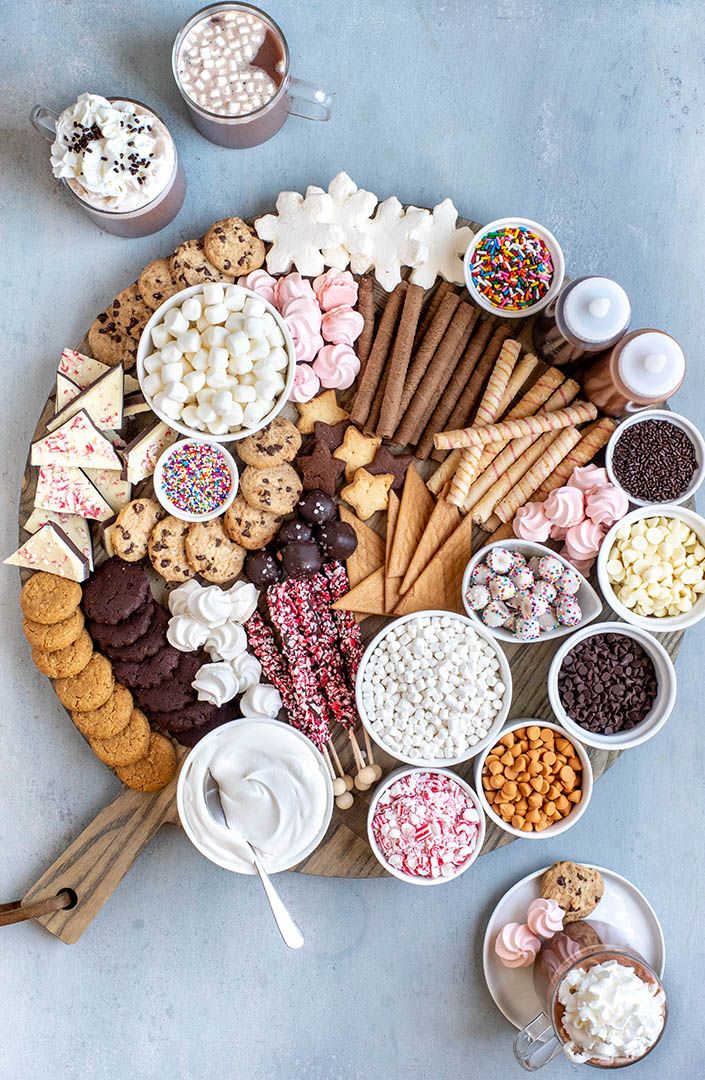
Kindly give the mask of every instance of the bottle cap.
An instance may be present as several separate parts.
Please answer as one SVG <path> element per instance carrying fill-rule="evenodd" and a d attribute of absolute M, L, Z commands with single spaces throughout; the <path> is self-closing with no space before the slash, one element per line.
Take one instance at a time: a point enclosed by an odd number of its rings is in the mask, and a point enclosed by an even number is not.
<path fill-rule="evenodd" d="M 620 285 L 606 277 L 594 276 L 582 280 L 567 289 L 562 306 L 562 316 L 569 332 L 577 339 L 594 344 L 611 345 L 627 330 L 631 315 L 631 308 L 628 296 Z"/>
<path fill-rule="evenodd" d="M 664 401 L 679 388 L 685 373 L 685 357 L 681 346 L 668 334 L 655 329 L 635 334 L 622 348 L 619 354 L 618 367 L 619 375 L 628 391 L 636 397 L 656 402 Z"/>

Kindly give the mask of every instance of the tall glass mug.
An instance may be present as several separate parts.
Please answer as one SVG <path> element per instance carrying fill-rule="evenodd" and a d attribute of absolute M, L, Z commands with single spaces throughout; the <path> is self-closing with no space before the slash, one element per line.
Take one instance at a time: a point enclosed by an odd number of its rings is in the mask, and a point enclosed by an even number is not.
<path fill-rule="evenodd" d="M 179 30 L 172 51 L 172 67 L 174 78 L 196 128 L 211 142 L 231 148 L 248 148 L 265 142 L 277 133 L 290 115 L 326 122 L 330 116 L 330 97 L 319 87 L 291 77 L 289 48 L 282 31 L 268 14 L 249 4 L 237 2 L 211 4 L 197 12 Z"/>
<path fill-rule="evenodd" d="M 575 1062 L 605 1069 L 621 1068 L 642 1060 L 659 1042 L 664 1030 L 667 1016 L 666 996 L 659 976 L 639 954 L 623 944 L 608 945 L 607 941 L 616 939 L 616 930 L 601 923 L 574 922 L 544 943 L 534 966 L 534 983 L 539 1000 L 545 1003 L 545 1011 L 529 1022 L 514 1040 L 514 1054 L 519 1064 L 527 1071 L 535 1071 L 552 1061 L 566 1046 L 572 1050 L 567 1056 Z M 599 998 L 601 988 L 588 987 L 587 980 L 600 976 L 601 972 L 607 979 L 621 975 L 637 979 L 648 987 L 653 1000 L 650 1033 L 633 1053 L 624 1052 L 624 1047 L 615 1045 L 601 1052 L 591 1049 L 584 1051 L 571 1037 L 565 1003 L 584 988 L 589 1003 Z M 603 993 L 608 1007 L 617 1000 L 617 1012 L 613 1020 L 615 1030 L 635 1032 L 619 1008 L 619 998 L 630 992 L 619 986 L 605 986 Z M 611 969 L 617 976 L 606 974 Z"/>
<path fill-rule="evenodd" d="M 141 161 L 142 166 L 149 158 L 147 169 L 141 172 L 138 165 L 136 175 L 144 175 L 145 183 L 141 188 L 136 182 L 118 192 L 110 192 L 104 178 L 82 173 L 80 164 L 68 175 L 61 176 L 61 182 L 76 202 L 98 227 L 112 234 L 132 238 L 146 236 L 165 228 L 180 211 L 186 192 L 186 181 L 173 138 L 161 118 L 151 109 L 137 101 L 117 98 L 104 99 L 92 94 L 85 94 L 71 107 L 59 114 L 44 106 L 36 106 L 31 110 L 30 119 L 36 131 L 53 144 L 57 139 L 57 131 L 71 130 L 74 112 L 88 117 L 87 126 L 81 129 L 82 143 L 75 156 L 77 161 L 88 152 L 95 158 L 107 162 L 101 145 L 115 136 L 110 129 L 100 130 L 100 124 L 92 125 L 96 117 L 108 119 L 107 112 L 117 110 L 112 117 L 128 117 L 127 123 L 148 121 L 153 139 L 151 151 Z M 115 151 L 115 164 L 110 160 L 108 167 L 117 173 L 117 167 L 130 158 L 129 146 L 121 155 Z M 99 181 L 93 188 L 91 179 Z"/>

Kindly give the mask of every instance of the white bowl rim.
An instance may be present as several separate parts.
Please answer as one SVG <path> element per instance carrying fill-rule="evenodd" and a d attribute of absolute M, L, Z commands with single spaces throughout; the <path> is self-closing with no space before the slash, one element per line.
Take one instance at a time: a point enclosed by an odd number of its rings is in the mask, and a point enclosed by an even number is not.
<path fill-rule="evenodd" d="M 677 677 L 673 661 L 661 643 L 647 630 L 621 622 L 614 621 L 591 625 L 581 629 L 561 644 L 553 657 L 548 674 L 548 692 L 550 704 L 559 723 L 572 737 L 595 749 L 623 751 L 646 743 L 662 729 L 672 714 L 677 696 Z M 610 633 L 621 634 L 635 640 L 649 653 L 656 654 L 662 661 L 667 673 L 666 686 L 659 677 L 659 689 L 665 691 L 662 706 L 663 716 L 656 721 L 649 722 L 648 716 L 630 731 L 609 736 L 590 732 L 579 725 L 569 715 L 561 703 L 558 688 L 558 675 L 565 657 L 580 642 L 599 633 Z"/>
<path fill-rule="evenodd" d="M 503 318 L 516 319 L 538 313 L 554 300 L 562 287 L 565 275 L 565 261 L 562 249 L 554 234 L 545 225 L 517 214 L 496 219 L 479 228 L 468 244 L 463 260 L 465 285 L 474 302 L 485 310 Z M 511 311 L 499 308 L 489 303 L 474 285 L 469 270 L 469 264 L 472 253 L 481 239 L 490 231 L 511 226 L 525 226 L 545 240 L 550 248 L 554 263 L 554 276 L 546 295 L 532 306 L 516 311 Z"/>
<path fill-rule="evenodd" d="M 391 757 L 409 766 L 428 769 L 452 768 L 470 760 L 484 749 L 496 735 L 506 721 L 513 696 L 513 684 L 510 664 L 506 655 L 496 639 L 491 636 L 483 626 L 478 626 L 464 614 L 434 609 L 426 609 L 393 619 L 380 629 L 367 646 L 359 665 L 355 681 L 356 706 L 363 726 L 378 747 Z M 425 616 L 448 616 L 464 623 L 479 633 L 482 638 L 489 643 L 495 652 L 500 666 L 500 674 L 505 687 L 505 694 L 502 707 L 498 713 L 487 736 L 470 748 L 470 752 L 451 759 L 438 759 L 428 760 L 410 757 L 396 752 L 380 741 L 372 729 L 362 699 L 362 675 L 375 648 L 386 634 L 394 627 Z"/>
<path fill-rule="evenodd" d="M 618 530 L 625 525 L 649 517 L 673 517 L 680 518 L 697 534 L 701 544 L 705 547 L 705 519 L 691 509 L 675 503 L 653 504 L 632 510 L 612 526 L 602 540 L 597 559 L 597 568 L 598 580 L 604 599 L 613 612 L 626 623 L 654 633 L 666 633 L 685 630 L 701 621 L 705 616 L 705 593 L 699 596 L 691 611 L 678 616 L 653 617 L 637 615 L 619 601 L 609 581 L 606 569 L 606 564 Z"/>
<path fill-rule="evenodd" d="M 639 508 L 652 506 L 656 508 L 667 505 L 682 505 L 696 494 L 705 479 L 705 438 L 696 425 L 685 415 L 666 409 L 642 409 L 631 414 L 620 422 L 611 436 L 605 450 L 605 468 L 611 483 L 626 494 L 631 505 Z M 694 444 L 700 463 L 694 474 L 692 482 L 683 494 L 667 503 L 654 503 L 636 497 L 620 484 L 614 472 L 612 464 L 614 451 L 621 436 L 627 428 L 650 419 L 664 420 L 685 431 Z"/>
<path fill-rule="evenodd" d="M 289 359 L 285 386 L 274 406 L 258 425 L 251 428 L 244 427 L 233 433 L 217 435 L 191 428 L 180 421 L 173 420 L 154 406 L 151 396 L 145 393 L 143 384 L 145 376 L 144 360 L 153 350 L 151 336 L 151 331 L 163 318 L 165 313 L 171 308 L 179 305 L 186 299 L 202 291 L 205 283 L 200 283 L 181 290 L 168 298 L 153 312 L 141 333 L 138 345 L 135 368 L 141 391 L 151 411 L 162 421 L 181 434 L 191 438 L 207 438 L 216 442 L 225 443 L 239 441 L 260 431 L 279 415 L 288 402 L 294 380 L 296 367 L 295 349 L 291 335 L 282 316 L 272 304 L 259 294 L 244 286 L 237 286 L 250 296 L 264 303 L 267 311 L 273 315 L 285 339 L 285 346 Z M 225 287 L 238 282 L 218 282 Z"/>
<path fill-rule="evenodd" d="M 518 538 L 509 538 L 489 543 L 478 549 L 470 559 L 464 571 L 461 587 L 463 604 L 468 615 L 474 623 L 484 628 L 498 640 L 518 646 L 541 644 L 564 637 L 592 623 L 599 615 L 602 609 L 602 603 L 598 594 L 584 574 L 576 569 L 564 556 L 539 542 L 525 541 Z M 585 589 L 594 610 L 594 614 L 589 614 L 575 627 L 557 627 L 542 634 L 539 638 L 529 641 L 522 641 L 509 631 L 501 627 L 487 627 L 475 611 L 467 605 L 466 596 L 471 572 L 480 560 L 480 556 L 497 547 L 503 547 L 509 550 L 519 550 L 523 547 L 533 549 L 530 555 L 550 555 L 555 557 L 568 568 L 574 570 L 581 578 L 581 590 Z"/>
<path fill-rule="evenodd" d="M 191 749 L 180 767 L 176 791 L 176 803 L 179 819 L 186 835 L 196 850 L 209 861 L 229 871 L 244 876 L 254 876 L 256 872 L 253 866 L 251 871 L 236 869 L 224 860 L 218 859 L 203 850 L 193 831 L 183 808 L 184 792 L 187 782 L 190 760 L 206 741 L 216 742 L 223 732 L 248 723 L 279 725 L 292 732 L 308 746 L 315 755 L 316 750 L 313 744 L 302 732 L 288 724 L 274 718 L 238 717 L 214 729 L 197 742 Z M 325 778 L 327 797 L 323 823 L 316 836 L 301 854 L 297 854 L 297 860 L 274 870 L 268 870 L 268 874 L 279 873 L 296 866 L 308 857 L 323 841 L 331 822 L 334 804 L 332 781 L 327 769 L 323 766 L 322 771 Z"/>
<path fill-rule="evenodd" d="M 571 829 L 585 813 L 592 797 L 594 782 L 592 764 L 585 748 L 578 740 L 572 738 L 564 727 L 555 722 L 530 717 L 513 720 L 499 733 L 497 741 L 503 736 L 520 728 L 535 725 L 548 728 L 565 737 L 573 744 L 583 767 L 583 781 L 581 802 L 570 813 L 566 818 L 540 832 L 525 833 L 515 828 L 496 814 L 486 799 L 482 785 L 482 775 L 490 747 L 486 747 L 475 761 L 475 788 L 481 801 L 485 812 L 490 820 L 504 831 L 517 838 L 539 841 L 555 837 Z"/>
<path fill-rule="evenodd" d="M 199 523 L 208 521 L 223 515 L 232 504 L 239 488 L 239 471 L 233 457 L 224 445 L 211 438 L 194 438 L 188 437 L 172 444 L 164 449 L 157 462 L 153 476 L 153 485 L 155 497 L 168 514 L 180 520 L 191 523 Z M 218 450 L 224 457 L 232 478 L 231 490 L 222 504 L 212 511 L 200 515 L 184 511 L 174 505 L 161 491 L 160 477 L 167 459 L 179 448 L 192 443 L 207 444 Z"/>
<path fill-rule="evenodd" d="M 382 867 L 391 875 L 399 880 L 409 884 L 425 886 L 432 886 L 451 883 L 456 880 L 474 864 L 482 851 L 486 834 L 486 813 L 477 793 L 468 781 L 452 770 L 444 767 L 421 766 L 417 767 L 399 767 L 388 774 L 379 784 L 369 804 L 367 820 L 367 836 L 373 853 Z M 458 783 L 471 798 L 480 818 L 479 833 L 474 851 L 465 863 L 450 877 L 427 878 L 408 875 L 389 864 L 381 851 L 373 834 L 372 823 L 379 799 L 392 782 L 416 772 L 433 772 L 448 776 Z"/>

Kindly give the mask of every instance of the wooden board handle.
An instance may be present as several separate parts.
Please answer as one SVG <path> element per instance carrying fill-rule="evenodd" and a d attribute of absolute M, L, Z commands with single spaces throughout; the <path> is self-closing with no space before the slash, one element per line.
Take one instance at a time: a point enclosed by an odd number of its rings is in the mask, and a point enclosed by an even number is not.
<path fill-rule="evenodd" d="M 66 943 L 75 943 L 119 884 L 141 852 L 164 823 L 178 821 L 175 796 L 178 774 L 162 791 L 152 794 L 144 794 L 126 789 L 104 808 L 27 892 L 22 901 L 22 906 L 54 897 L 63 890 L 71 890 L 76 902 L 70 907 L 40 915 L 36 918 L 46 929 Z"/>

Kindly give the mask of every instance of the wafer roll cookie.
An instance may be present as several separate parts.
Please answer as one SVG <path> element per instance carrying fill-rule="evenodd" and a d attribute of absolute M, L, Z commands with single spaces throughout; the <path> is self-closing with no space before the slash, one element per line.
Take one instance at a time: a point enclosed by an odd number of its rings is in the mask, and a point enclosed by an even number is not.
<path fill-rule="evenodd" d="M 512 519 L 517 509 L 531 499 L 544 480 L 550 475 L 560 462 L 580 441 L 580 433 L 575 427 L 568 427 L 559 431 L 558 435 L 535 464 L 530 468 L 502 501 L 495 507 L 495 512 L 501 521 L 507 523 Z"/>
<path fill-rule="evenodd" d="M 443 462 L 427 482 L 427 486 L 434 495 L 438 496 L 442 489 L 451 479 L 460 460 L 462 451 L 458 450 L 454 450 Z"/>
<path fill-rule="evenodd" d="M 556 432 L 550 432 L 536 438 L 527 436 L 520 440 L 515 440 L 500 453 L 503 458 L 503 469 L 499 471 L 495 482 L 477 502 L 472 510 L 472 520 L 479 524 L 485 524 L 498 505 L 521 479 L 524 475 L 541 457 L 557 436 Z"/>
<path fill-rule="evenodd" d="M 451 293 L 456 293 L 455 286 L 442 279 L 431 296 L 419 322 L 414 341 L 414 351 L 418 348 L 422 341 L 444 297 Z"/>
<path fill-rule="evenodd" d="M 556 430 L 583 423 L 596 418 L 598 409 L 590 402 L 580 402 L 556 412 L 536 415 L 517 420 L 507 420 L 496 424 L 475 428 L 468 428 L 440 433 L 434 437 L 435 445 L 441 449 L 452 449 L 503 441 L 528 435 L 539 435 L 549 431 Z"/>
<path fill-rule="evenodd" d="M 387 375 L 379 422 L 376 428 L 376 434 L 389 438 L 395 431 L 401 416 L 401 403 L 405 380 L 412 352 L 414 338 L 420 315 L 424 292 L 420 286 L 411 284 L 407 289 L 396 333 L 395 341 L 387 367 Z"/>
<path fill-rule="evenodd" d="M 406 377 L 401 399 L 400 416 L 404 415 L 426 371 L 450 326 L 460 304 L 460 298 L 454 293 L 448 293 L 443 298 L 422 340 L 411 361 Z"/>
<path fill-rule="evenodd" d="M 489 537 L 487 541 L 488 544 L 514 537 L 514 531 L 511 523 L 501 523 Z"/>
<path fill-rule="evenodd" d="M 364 320 L 363 329 L 357 341 L 355 348 L 361 365 L 359 378 L 361 378 L 371 350 L 374 338 L 375 321 L 374 286 L 373 278 L 368 275 L 361 278 L 358 288 L 358 303 L 357 307 Z"/>
<path fill-rule="evenodd" d="M 352 421 L 361 426 L 366 423 L 393 343 L 395 330 L 406 290 L 408 286 L 403 280 L 390 294 L 376 333 L 363 375 L 360 379 L 351 414 Z"/>
<path fill-rule="evenodd" d="M 617 426 L 615 421 L 605 416 L 581 431 L 581 440 L 575 447 L 560 463 L 551 475 L 543 482 L 534 495 L 536 501 L 543 501 L 551 491 L 566 484 L 575 468 L 588 464 L 607 443 Z"/>
<path fill-rule="evenodd" d="M 459 364 L 473 333 L 475 324 L 478 320 L 479 312 L 473 309 L 469 321 L 447 366 L 442 373 L 442 377 L 435 389 L 434 395 L 429 395 L 427 403 L 421 411 L 410 441 L 417 444 L 428 424 L 437 402 L 444 400 L 447 386 Z M 417 451 L 416 457 L 421 456 Z"/>

